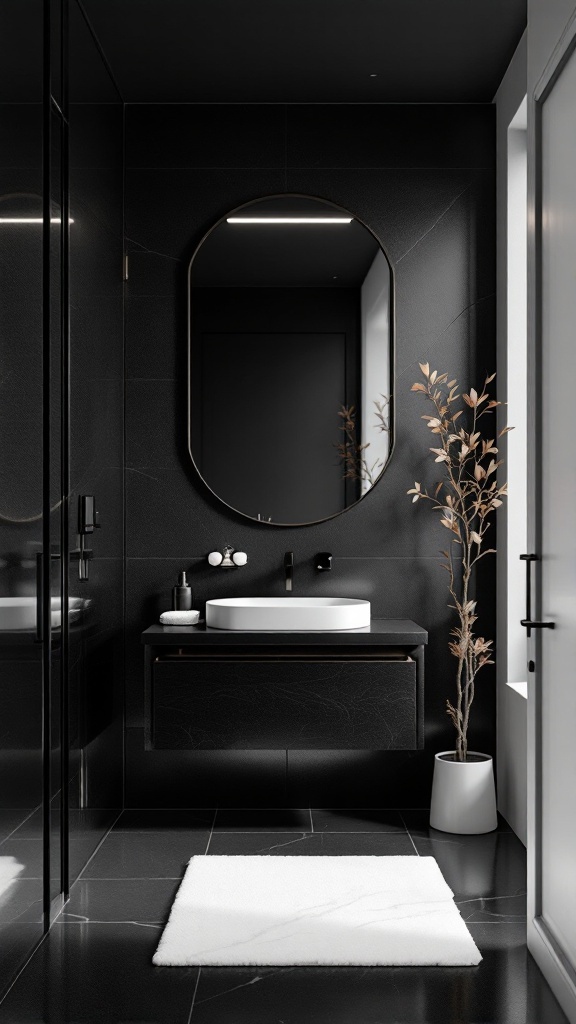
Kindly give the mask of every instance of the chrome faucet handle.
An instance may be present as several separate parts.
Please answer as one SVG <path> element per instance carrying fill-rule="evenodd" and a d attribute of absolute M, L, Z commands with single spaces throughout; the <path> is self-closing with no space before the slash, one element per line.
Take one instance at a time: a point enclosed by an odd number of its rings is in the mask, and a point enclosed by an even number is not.
<path fill-rule="evenodd" d="M 208 561 L 211 566 L 227 569 L 240 567 L 246 564 L 248 560 L 248 556 L 245 552 L 237 551 L 230 545 L 225 545 L 222 552 L 216 551 L 209 553 L 208 557 Z"/>

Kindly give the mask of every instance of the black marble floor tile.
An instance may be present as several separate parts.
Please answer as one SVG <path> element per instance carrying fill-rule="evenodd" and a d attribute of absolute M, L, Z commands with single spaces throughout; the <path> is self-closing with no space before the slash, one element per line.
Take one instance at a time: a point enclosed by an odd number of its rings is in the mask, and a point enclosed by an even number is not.
<path fill-rule="evenodd" d="M 43 841 L 39 839 L 8 839 L 0 849 L 0 857 L 11 856 L 21 868 L 18 878 L 42 878 L 44 853 L 43 848 Z M 71 879 L 75 879 L 90 859 L 99 841 L 97 836 L 93 838 L 71 839 L 69 846 L 70 870 Z M 53 877 L 58 877 L 60 868 L 59 864 L 51 864 Z"/>
<path fill-rule="evenodd" d="M 42 919 L 42 908 L 43 888 L 41 879 L 33 878 L 20 878 L 17 870 L 18 865 L 12 861 L 2 864 L 3 876 L 0 880 L 1 895 L 0 900 L 0 927 L 17 922 L 26 923 L 36 923 Z"/>
<path fill-rule="evenodd" d="M 498 831 L 476 836 L 460 836 L 427 828 L 415 828 L 408 813 L 405 820 L 409 828 L 409 833 L 419 854 L 434 857 L 453 892 L 460 911 L 466 922 L 524 921 L 526 914 L 526 850 L 512 831 Z"/>
<path fill-rule="evenodd" d="M 214 820 L 215 809 L 148 809 L 128 808 L 123 811 L 113 828 L 113 832 L 122 831 L 122 832 L 177 831 L 187 832 L 196 829 L 201 830 L 210 829 Z"/>
<path fill-rule="evenodd" d="M 180 883 L 180 879 L 89 879 L 85 881 L 81 878 L 72 888 L 70 899 L 66 905 L 62 914 L 62 922 L 71 927 L 77 926 L 78 922 L 121 923 L 165 923 Z"/>
<path fill-rule="evenodd" d="M 106 839 L 73 891 L 64 913 L 0 1007 L 0 1023 L 115 1024 L 171 1021 L 175 1024 L 391 1024 L 568 1024 L 527 949 L 524 915 L 525 849 L 505 823 L 485 836 L 460 836 L 429 829 L 428 812 L 339 809 L 313 811 L 314 833 L 307 810 L 223 810 L 212 833 L 213 812 L 201 811 L 128 811 Z M 211 969 L 153 968 L 151 961 L 179 885 L 178 877 L 190 856 L 204 851 L 209 836 L 208 854 L 311 855 L 434 855 L 484 959 L 477 968 L 266 968 Z M 13 923 L 0 928 L 0 966 L 18 964 L 20 945 L 39 935 L 41 889 L 38 877 L 16 878 L 3 898 Z M 2 853 L 24 867 L 26 873 L 38 870 L 42 843 L 33 839 L 12 839 L 3 844 Z M 79 857 L 90 839 L 74 841 Z"/>
<path fill-rule="evenodd" d="M 35 923 L 23 923 L 19 921 L 4 925 L 0 925 L 0 997 L 8 987 L 16 974 L 41 938 L 43 933 L 43 925 L 40 920 Z"/>
<path fill-rule="evenodd" d="M 10 808 L 6 809 L 2 808 L 0 811 L 0 844 L 10 836 L 14 831 L 20 827 L 28 816 L 32 813 L 32 809 L 18 808 Z"/>
<path fill-rule="evenodd" d="M 143 1024 L 147 1022 L 155 1024 L 187 1024 L 198 972 L 192 968 L 154 968 L 152 959 L 162 928 L 138 925 L 56 925 L 0 1007 L 0 1024 L 49 1022 L 53 1024 Z"/>
<path fill-rule="evenodd" d="M 470 928 L 483 956 L 481 965 L 468 968 L 407 967 L 391 968 L 287 968 L 201 969 L 190 1024 L 277 1024 L 390 1024 L 566 1024 L 565 1018 L 525 947 L 524 929 L 517 925 L 477 925 Z"/>
<path fill-rule="evenodd" d="M 260 855 L 351 856 L 355 855 L 404 856 L 417 855 L 414 847 L 407 833 L 315 833 L 305 832 L 298 834 L 287 832 L 219 833 L 213 832 L 208 849 L 208 854 L 233 855 Z"/>
<path fill-rule="evenodd" d="M 205 853 L 210 835 L 209 831 L 139 833 L 115 832 L 110 833 L 82 875 L 83 879 L 97 878 L 101 879 L 128 878 L 153 879 L 158 878 L 178 878 L 182 876 L 189 860 L 193 855 Z"/>
<path fill-rule="evenodd" d="M 268 832 L 293 832 L 312 831 L 311 816 L 308 808 L 293 809 L 287 808 L 219 808 L 216 814 L 214 826 L 214 831 L 245 832 L 263 831 Z"/>
<path fill-rule="evenodd" d="M 434 836 L 452 836 L 454 833 L 443 833 L 436 829 L 432 829 L 430 825 L 430 810 L 426 808 L 417 809 L 411 808 L 399 809 L 404 822 L 409 830 L 419 834 L 426 835 L 430 833 Z M 513 831 L 507 821 L 498 813 L 498 825 L 495 831 L 499 833 L 504 832 L 508 833 Z M 472 842 L 478 837 L 474 835 L 466 837 L 459 836 L 459 838 L 467 838 Z"/>
<path fill-rule="evenodd" d="M 373 808 L 355 809 L 340 808 L 336 809 L 320 809 L 312 808 L 313 832 L 406 832 L 405 827 L 399 812 L 395 810 Z"/>

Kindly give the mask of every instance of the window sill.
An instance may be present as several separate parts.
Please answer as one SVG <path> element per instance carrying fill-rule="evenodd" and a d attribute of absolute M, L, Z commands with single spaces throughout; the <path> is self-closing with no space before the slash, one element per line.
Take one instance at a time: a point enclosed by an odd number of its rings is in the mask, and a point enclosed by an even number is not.
<path fill-rule="evenodd" d="M 509 682 L 505 684 L 516 692 L 522 697 L 527 700 L 528 696 L 528 686 L 527 682 Z"/>

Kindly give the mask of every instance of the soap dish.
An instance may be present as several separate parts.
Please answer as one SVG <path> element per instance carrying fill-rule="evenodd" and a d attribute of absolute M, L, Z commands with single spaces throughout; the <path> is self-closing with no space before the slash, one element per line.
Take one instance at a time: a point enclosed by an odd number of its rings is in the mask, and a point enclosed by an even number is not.
<path fill-rule="evenodd" d="M 160 624 L 165 625 L 194 625 L 199 622 L 200 612 L 195 610 L 173 610 L 164 612 L 160 616 Z"/>

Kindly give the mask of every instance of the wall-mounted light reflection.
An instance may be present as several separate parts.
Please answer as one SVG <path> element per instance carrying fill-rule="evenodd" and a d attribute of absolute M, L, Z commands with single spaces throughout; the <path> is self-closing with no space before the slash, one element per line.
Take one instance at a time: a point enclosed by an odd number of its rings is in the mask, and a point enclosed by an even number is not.
<path fill-rule="evenodd" d="M 43 217 L 36 218 L 16 217 L 12 218 L 0 217 L 0 224 L 43 224 Z M 61 218 L 51 218 L 50 223 L 59 224 L 62 222 Z M 71 217 L 69 220 L 69 224 L 75 223 Z"/>

